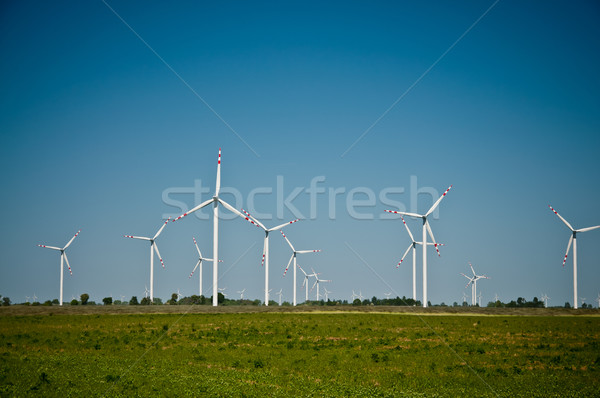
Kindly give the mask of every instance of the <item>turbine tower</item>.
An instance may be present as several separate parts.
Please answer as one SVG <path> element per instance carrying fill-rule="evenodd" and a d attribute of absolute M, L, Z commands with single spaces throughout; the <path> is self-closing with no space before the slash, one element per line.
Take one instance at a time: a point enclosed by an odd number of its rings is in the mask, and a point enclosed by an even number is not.
<path fill-rule="evenodd" d="M 320 283 L 324 283 L 331 282 L 331 280 L 323 280 L 318 277 L 319 274 L 314 271 L 316 270 L 312 269 L 314 275 L 316 280 L 311 289 L 311 292 L 315 287 L 317 288 L 316 293 L 316 301 L 319 301 L 320 296 L 319 293 L 319 287 Z"/>
<path fill-rule="evenodd" d="M 195 237 L 193 237 L 193 241 L 197 250 L 199 257 L 199 259 L 196 265 L 193 270 L 190 274 L 188 279 L 192 277 L 193 274 L 198 267 L 200 267 L 199 272 L 199 296 L 202 296 L 203 292 L 203 287 L 202 276 L 203 278 L 202 263 L 204 261 L 213 261 L 213 259 L 205 258 L 203 258 L 202 254 L 199 248 L 195 239 Z M 221 260 L 219 260 L 219 262 L 224 262 Z"/>
<path fill-rule="evenodd" d="M 574 302 L 574 308 L 577 309 L 578 307 L 577 294 L 577 233 L 584 232 L 600 228 L 600 225 L 576 230 L 554 209 L 549 204 L 549 208 L 564 222 L 567 227 L 571 230 L 572 234 L 569 240 L 566 253 L 563 262 L 563 268 L 565 264 L 572 243 L 573 247 L 573 278 L 574 296 L 573 294 Z"/>
<path fill-rule="evenodd" d="M 290 247 L 292 251 L 292 255 L 284 272 L 284 276 L 285 276 L 290 265 L 293 259 L 293 306 L 296 306 L 297 302 L 296 301 L 296 288 L 297 284 L 296 279 L 296 272 L 297 264 L 296 260 L 297 254 L 301 254 L 319 252 L 322 250 L 296 250 L 282 230 L 280 231 L 282 235 Z"/>
<path fill-rule="evenodd" d="M 469 281 L 465 287 L 465 288 L 471 285 L 472 291 L 472 306 L 476 306 L 476 296 L 477 290 L 476 288 L 477 280 L 482 279 L 490 279 L 490 278 L 484 275 L 477 275 L 474 270 L 470 262 L 469 261 L 469 265 L 472 271 L 473 275 L 471 278 L 463 273 L 460 274 L 462 275 L 469 280 Z"/>
<path fill-rule="evenodd" d="M 316 278 L 316 275 L 314 274 L 307 274 L 298 264 L 298 267 L 302 272 L 304 274 L 304 278 L 303 282 L 302 287 L 305 287 L 306 285 L 305 291 L 306 289 L 305 297 L 305 301 L 308 302 L 308 281 L 310 277 L 315 276 Z"/>
<path fill-rule="evenodd" d="M 124 235 L 124 237 L 135 239 L 150 241 L 150 302 L 153 303 L 153 297 L 154 299 L 153 290 L 153 286 L 154 274 L 153 270 L 154 258 L 154 251 L 159 259 L 164 270 L 165 267 L 163 260 L 159 252 L 156 242 L 156 240 L 162 232 L 165 227 L 171 218 L 169 217 L 163 224 L 160 228 L 152 238 L 146 237 L 128 235 Z"/>
<path fill-rule="evenodd" d="M 428 232 L 436 249 L 438 245 L 435 240 L 427 218 L 430 216 L 440 203 L 441 201 L 452 187 L 452 184 L 431 207 L 427 213 L 423 214 L 386 210 L 387 212 L 397 214 L 409 216 L 415 218 L 421 219 L 423 226 L 422 236 L 423 258 L 423 307 L 428 307 L 427 292 L 427 234 Z"/>
<path fill-rule="evenodd" d="M 245 216 L 233 207 L 219 197 L 221 183 L 220 179 L 221 161 L 221 148 L 219 148 L 216 182 L 214 197 L 204 202 L 185 213 L 174 219 L 173 222 L 191 214 L 200 209 L 212 203 L 213 205 L 213 306 L 218 306 L 218 260 L 218 236 L 219 213 L 218 208 L 220 203 L 222 205 L 227 209 L 240 217 L 245 218 Z"/>
<path fill-rule="evenodd" d="M 284 227 L 295 222 L 299 221 L 299 219 L 296 219 L 277 226 L 272 228 L 267 228 L 259 221 L 255 218 L 248 212 L 243 209 L 242 208 L 242 212 L 246 214 L 245 219 L 258 227 L 263 229 L 265 233 L 264 243 L 263 248 L 262 261 L 261 265 L 264 265 L 265 269 L 265 306 L 268 306 L 269 300 L 269 233 L 273 231 L 279 230 Z"/>
<path fill-rule="evenodd" d="M 71 268 L 66 255 L 66 250 L 71 244 L 76 237 L 77 237 L 81 230 L 79 230 L 63 248 L 53 247 L 54 246 L 39 245 L 37 246 L 50 249 L 60 251 L 61 255 L 60 260 L 60 290 L 59 303 L 62 307 L 63 303 L 63 286 L 64 266 L 64 262 L 66 262 L 69 271 L 72 276 Z"/>

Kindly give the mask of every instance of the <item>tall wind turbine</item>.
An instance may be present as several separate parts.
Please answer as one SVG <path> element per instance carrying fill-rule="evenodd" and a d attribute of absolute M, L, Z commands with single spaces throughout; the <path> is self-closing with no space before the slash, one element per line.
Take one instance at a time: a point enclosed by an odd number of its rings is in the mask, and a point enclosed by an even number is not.
<path fill-rule="evenodd" d="M 240 300 L 243 300 L 243 295 L 246 289 L 244 288 L 243 290 L 239 291 L 236 292 L 239 294 L 240 294 Z"/>
<path fill-rule="evenodd" d="M 246 215 L 245 219 L 264 230 L 265 234 L 263 249 L 262 262 L 265 268 L 265 306 L 268 306 L 269 300 L 269 233 L 280 229 L 288 225 L 299 221 L 299 219 L 296 219 L 277 226 L 272 228 L 267 228 L 259 221 L 255 218 L 248 212 L 243 209 L 242 210 Z"/>
<path fill-rule="evenodd" d="M 403 261 L 406 256 L 412 248 L 413 266 L 413 294 L 412 298 L 416 301 L 417 300 L 416 289 L 416 245 L 422 245 L 422 242 L 417 242 L 414 238 L 404 219 L 401 214 L 402 221 L 408 233 L 411 240 L 411 243 L 408 247 L 400 261 L 395 268 L 398 268 Z M 429 242 L 427 242 L 427 245 L 435 246 L 439 256 L 439 251 L 436 246 L 441 246 L 444 244 Z M 387 212 L 394 213 L 394 211 L 384 210 Z"/>
<path fill-rule="evenodd" d="M 319 293 L 319 289 L 320 283 L 332 282 L 330 281 L 332 280 L 324 280 L 319 278 L 318 273 L 317 274 L 313 268 L 312 270 L 316 280 L 311 289 L 311 292 L 315 287 L 317 288 L 316 293 L 316 301 L 319 301 L 320 296 Z"/>
<path fill-rule="evenodd" d="M 544 307 L 547 308 L 548 306 L 548 302 L 550 298 L 545 293 L 541 296 L 541 300 L 544 301 Z"/>
<path fill-rule="evenodd" d="M 563 262 L 563 268 L 565 264 L 572 243 L 573 247 L 573 271 L 574 301 L 574 308 L 577 309 L 578 307 L 577 294 L 577 233 L 584 232 L 600 228 L 600 225 L 581 229 L 576 230 L 572 226 L 549 205 L 550 209 L 564 222 L 567 227 L 571 230 L 572 234 L 569 240 L 566 253 Z"/>
<path fill-rule="evenodd" d="M 219 148 L 216 182 L 216 187 L 214 197 L 204 202 L 178 217 L 173 220 L 173 222 L 191 214 L 200 209 L 212 203 L 213 205 L 213 284 L 213 306 L 218 306 L 218 260 L 218 247 L 218 223 L 219 225 L 218 208 L 219 204 L 223 205 L 227 209 L 240 217 L 245 218 L 244 215 L 219 197 L 220 187 L 221 183 L 220 179 L 221 161 L 221 148 Z"/>
<path fill-rule="evenodd" d="M 297 254 L 312 253 L 319 252 L 322 250 L 296 250 L 282 230 L 280 231 L 282 235 L 290 247 L 292 251 L 292 255 L 284 272 L 284 276 L 285 276 L 290 265 L 293 259 L 293 306 L 296 306 L 296 288 L 297 284 L 296 279 L 296 272 L 297 264 L 296 260 Z"/>
<path fill-rule="evenodd" d="M 437 250 L 438 245 L 436 242 L 429 224 L 428 218 L 437 207 L 452 187 L 452 184 L 431 207 L 427 213 L 423 214 L 386 210 L 386 212 L 408 216 L 421 219 L 423 224 L 422 239 L 423 255 L 422 253 L 423 261 L 423 307 L 428 307 L 427 292 L 427 234 L 428 232 Z"/>
<path fill-rule="evenodd" d="M 150 241 L 150 301 L 152 304 L 154 303 L 153 298 L 153 284 L 154 274 L 153 270 L 154 258 L 154 251 L 159 259 L 164 270 L 165 267 L 163 260 L 159 252 L 156 242 L 156 240 L 162 232 L 165 227 L 171 218 L 169 217 L 163 224 L 160 228 L 152 238 L 128 235 L 124 235 L 124 237 L 142 240 Z"/>
<path fill-rule="evenodd" d="M 468 279 L 469 281 L 465 287 L 465 288 L 471 285 L 472 291 L 472 305 L 475 306 L 476 304 L 476 295 L 477 291 L 476 287 L 477 283 L 477 280 L 482 279 L 490 279 L 490 278 L 484 275 L 477 275 L 474 270 L 471 263 L 469 263 L 469 265 L 472 271 L 473 275 L 472 277 L 468 276 L 463 273 L 460 274 L 464 276 L 464 277 Z"/>
<path fill-rule="evenodd" d="M 71 268 L 66 255 L 66 250 L 71 244 L 76 237 L 77 237 L 81 230 L 79 230 L 63 248 L 53 247 L 54 246 L 39 245 L 37 246 L 50 249 L 60 251 L 61 255 L 60 260 L 60 292 L 59 303 L 62 307 L 63 303 L 63 284 L 64 262 L 66 262 L 68 268 L 71 275 L 72 275 Z"/>
<path fill-rule="evenodd" d="M 307 274 L 298 264 L 298 267 L 302 272 L 304 274 L 304 278 L 303 282 L 302 287 L 305 287 L 306 291 L 305 296 L 305 301 L 308 302 L 308 281 L 310 277 L 315 276 L 315 277 L 318 275 L 312 274 Z"/>
<path fill-rule="evenodd" d="M 199 248 L 195 239 L 193 236 L 193 240 L 199 256 L 199 259 L 196 265 L 191 273 L 190 272 L 189 278 L 191 278 L 193 274 L 198 267 L 200 267 L 199 272 L 199 296 L 202 296 L 202 288 L 203 284 L 202 279 L 203 275 L 202 268 L 202 262 L 205 261 L 213 261 L 213 259 L 205 258 L 203 258 L 202 254 Z M 219 260 L 219 262 L 224 262 L 221 260 Z"/>

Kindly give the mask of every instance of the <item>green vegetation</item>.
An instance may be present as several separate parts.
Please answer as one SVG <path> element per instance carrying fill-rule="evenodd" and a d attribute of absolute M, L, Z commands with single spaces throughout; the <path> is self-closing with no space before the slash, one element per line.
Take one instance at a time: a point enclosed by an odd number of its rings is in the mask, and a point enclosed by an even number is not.
<path fill-rule="evenodd" d="M 568 396 L 594 396 L 600 388 L 600 316 L 487 316 L 465 315 L 411 315 L 396 313 L 314 312 L 308 313 L 288 312 L 156 314 L 101 314 L 102 307 L 86 310 L 88 315 L 66 315 L 52 307 L 38 307 L 45 315 L 15 315 L 0 313 L 0 396 L 381 396 L 520 396 L 527 397 Z"/>

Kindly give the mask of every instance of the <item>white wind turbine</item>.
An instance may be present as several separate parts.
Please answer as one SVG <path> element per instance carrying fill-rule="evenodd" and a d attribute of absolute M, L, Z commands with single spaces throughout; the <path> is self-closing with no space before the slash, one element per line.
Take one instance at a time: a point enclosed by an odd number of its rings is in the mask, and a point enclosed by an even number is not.
<path fill-rule="evenodd" d="M 467 296 L 465 292 L 463 292 L 462 299 L 462 303 L 466 303 L 467 301 Z"/>
<path fill-rule="evenodd" d="M 149 294 L 149 291 L 147 285 L 145 285 L 144 297 L 146 297 L 147 298 Z"/>
<path fill-rule="evenodd" d="M 478 297 L 478 303 L 480 308 L 482 306 L 481 302 L 482 298 L 482 294 L 480 291 Z"/>
<path fill-rule="evenodd" d="M 411 243 L 405 252 L 399 263 L 397 264 L 396 268 L 398 268 L 403 261 L 406 256 L 412 248 L 413 266 L 413 294 L 412 298 L 416 301 L 417 300 L 416 287 L 416 245 L 422 245 L 422 242 L 417 242 L 414 238 L 403 217 L 400 215 L 403 223 L 411 239 Z M 427 244 L 435 247 L 439 256 L 439 251 L 436 246 L 443 246 L 443 244 L 430 242 L 427 242 Z M 394 211 L 386 210 L 386 212 L 395 213 Z"/>
<path fill-rule="evenodd" d="M 236 292 L 239 294 L 240 294 L 240 300 L 243 300 L 243 295 L 246 289 L 244 288 L 243 290 L 239 291 Z"/>
<path fill-rule="evenodd" d="M 544 307 L 547 308 L 548 306 L 548 302 L 550 298 L 545 293 L 541 296 L 541 300 L 544 301 Z"/>
<path fill-rule="evenodd" d="M 60 251 L 61 255 L 60 260 L 61 258 L 60 267 L 60 292 L 59 303 L 62 307 L 63 303 L 63 280 L 64 266 L 64 262 L 66 262 L 68 268 L 71 275 L 72 275 L 71 268 L 66 255 L 66 250 L 71 244 L 76 237 L 77 237 L 81 230 L 80 229 L 62 249 L 57 247 L 42 245 L 38 245 L 39 247 L 48 248 L 54 250 Z"/>
<path fill-rule="evenodd" d="M 324 287 L 324 291 L 325 301 L 327 302 L 329 301 L 328 296 L 328 295 L 332 293 L 333 292 L 329 291 Z"/>
<path fill-rule="evenodd" d="M 473 275 L 471 278 L 463 273 L 460 274 L 462 275 L 468 279 L 469 281 L 465 287 L 465 288 L 471 285 L 472 289 L 472 305 L 475 306 L 476 304 L 476 295 L 477 291 L 476 287 L 477 283 L 477 280 L 482 279 L 490 279 L 490 278 L 484 275 L 477 275 L 474 270 L 471 264 L 470 262 L 469 265 L 472 271 Z"/>
<path fill-rule="evenodd" d="M 385 295 L 387 300 L 389 300 L 390 297 L 392 293 L 390 292 L 386 293 L 383 294 Z"/>
<path fill-rule="evenodd" d="M 316 275 L 314 274 L 308 274 L 299 266 L 301 265 L 297 265 L 304 275 L 304 279 L 302 285 L 303 288 L 304 286 L 306 290 L 305 297 L 305 301 L 308 302 L 308 281 L 310 277 L 315 276 L 316 278 Z"/>
<path fill-rule="evenodd" d="M 146 237 L 128 235 L 124 235 L 124 237 L 141 240 L 145 240 L 150 242 L 150 301 L 153 305 L 154 301 L 153 288 L 154 273 L 153 269 L 154 261 L 154 254 L 155 252 L 160 261 L 163 268 L 165 268 L 163 260 L 159 252 L 157 245 L 156 240 L 162 232 L 166 226 L 170 219 L 170 216 L 163 224 L 152 238 Z"/>
<path fill-rule="evenodd" d="M 228 288 L 226 287 L 222 288 L 218 288 L 218 291 L 222 293 L 221 294 L 225 297 L 226 297 L 225 290 Z"/>
<path fill-rule="evenodd" d="M 278 292 L 275 294 L 279 296 L 279 306 L 283 305 L 282 304 L 282 287 L 279 292 Z"/>
<path fill-rule="evenodd" d="M 299 221 L 299 219 L 296 219 L 277 226 L 272 228 L 267 228 L 259 221 L 255 218 L 248 212 L 243 209 L 242 208 L 242 212 L 246 214 L 245 219 L 260 228 L 264 229 L 265 235 L 263 249 L 262 261 L 261 265 L 264 264 L 265 270 L 265 305 L 268 306 L 269 298 L 269 233 L 280 229 L 288 225 Z"/>
<path fill-rule="evenodd" d="M 585 302 L 586 298 L 580 297 L 581 302 L 582 306 L 586 303 Z"/>
<path fill-rule="evenodd" d="M 190 274 L 188 279 L 192 277 L 193 274 L 198 267 L 200 267 L 199 272 L 199 296 L 202 296 L 202 278 L 203 274 L 202 269 L 202 262 L 205 261 L 213 261 L 213 259 L 205 258 L 203 257 L 201 252 L 194 237 L 193 236 L 193 240 L 199 256 L 199 259 L 196 265 L 193 270 Z M 221 260 L 219 260 L 219 262 L 224 262 Z"/>
<path fill-rule="evenodd" d="M 598 296 L 595 301 L 597 301 L 598 305 L 598 308 L 600 308 L 600 294 L 599 292 Z"/>
<path fill-rule="evenodd" d="M 567 250 L 563 262 L 563 268 L 565 264 L 572 243 L 573 247 L 573 271 L 574 301 L 574 308 L 577 309 L 578 307 L 577 294 L 577 233 L 584 232 L 600 228 L 600 225 L 576 230 L 572 226 L 549 205 L 550 209 L 564 222 L 567 227 L 571 230 L 572 234 L 569 240 Z"/>
<path fill-rule="evenodd" d="M 213 306 L 218 306 L 218 261 L 214 261 L 214 260 L 218 260 L 218 222 L 219 219 L 218 214 L 219 213 L 218 209 L 219 203 L 230 211 L 239 216 L 245 218 L 245 216 L 233 207 L 219 197 L 221 181 L 220 180 L 221 158 L 221 149 L 219 149 L 215 193 L 213 197 L 197 206 L 173 220 L 173 222 L 178 220 L 212 203 L 213 205 L 213 282 Z"/>
<path fill-rule="evenodd" d="M 423 214 L 386 210 L 386 212 L 408 216 L 421 219 L 423 224 L 422 239 L 423 255 L 422 253 L 423 261 L 423 307 L 428 307 L 427 294 L 427 234 L 428 232 L 437 250 L 438 245 L 436 242 L 429 224 L 428 218 L 437 207 L 452 187 L 452 184 L 431 207 L 427 213 Z"/>
<path fill-rule="evenodd" d="M 355 299 L 359 297 L 359 295 L 357 295 L 354 291 L 353 289 L 352 294 L 352 301 L 353 303 Z"/>
<path fill-rule="evenodd" d="M 297 254 L 301 254 L 310 253 L 320 252 L 322 250 L 296 250 L 282 230 L 280 231 L 282 235 L 290 247 L 292 251 L 292 255 L 284 272 L 284 276 L 285 276 L 290 265 L 293 260 L 293 304 L 295 307 L 297 303 L 296 300 L 296 291 L 297 281 L 296 283 Z"/>
<path fill-rule="evenodd" d="M 319 287 L 320 283 L 327 283 L 332 281 L 330 280 L 323 280 L 318 277 L 319 274 L 314 271 L 316 270 L 312 269 L 314 275 L 316 280 L 311 289 L 311 292 L 315 287 L 317 288 L 316 293 L 316 301 L 319 301 L 319 296 L 320 298 L 319 291 Z"/>

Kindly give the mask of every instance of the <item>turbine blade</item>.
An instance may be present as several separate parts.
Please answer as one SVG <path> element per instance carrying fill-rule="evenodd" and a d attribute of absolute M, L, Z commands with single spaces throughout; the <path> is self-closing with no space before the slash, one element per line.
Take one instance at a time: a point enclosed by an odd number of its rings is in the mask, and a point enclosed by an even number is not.
<path fill-rule="evenodd" d="M 161 227 L 155 235 L 153 239 L 153 240 L 157 238 L 162 232 L 165 227 L 171 218 L 170 216 L 163 224 Z"/>
<path fill-rule="evenodd" d="M 221 175 L 221 148 L 219 148 L 218 159 L 217 171 L 216 182 L 215 196 L 218 197 L 220 191 L 220 187 L 221 181 L 220 183 Z"/>
<path fill-rule="evenodd" d="M 548 205 L 551 210 L 564 222 L 571 231 L 575 231 L 575 230 L 560 214 L 550 205 Z"/>
<path fill-rule="evenodd" d="M 70 246 L 73 241 L 78 235 L 81 231 L 82 230 L 78 230 L 77 232 L 66 245 L 63 249 L 64 250 Z"/>
<path fill-rule="evenodd" d="M 66 252 L 63 251 L 62 254 L 63 255 L 69 271 L 72 276 L 72 271 L 67 257 Z"/>
<path fill-rule="evenodd" d="M 197 263 L 193 270 L 190 274 L 188 279 L 192 277 L 193 274 L 199 265 L 201 264 L 202 260 L 201 258 Z"/>
<path fill-rule="evenodd" d="M 319 280 L 317 279 L 310 290 L 312 292 L 315 287 L 317 284 L 318 282 L 319 284 Z"/>
<path fill-rule="evenodd" d="M 401 218 L 404 225 L 409 235 L 412 242 L 415 242 L 415 240 L 413 236 L 404 219 L 401 214 Z"/>
<path fill-rule="evenodd" d="M 473 267 L 472 266 L 472 265 L 469 261 L 469 265 L 472 271 L 474 276 L 476 276 L 476 274 Z"/>
<path fill-rule="evenodd" d="M 261 266 L 264 266 L 266 250 L 267 242 L 267 237 L 266 235 L 264 239 L 263 248 L 262 257 Z"/>
<path fill-rule="evenodd" d="M 304 250 L 296 251 L 296 253 L 301 254 L 317 252 L 321 252 L 320 248 L 319 250 Z"/>
<path fill-rule="evenodd" d="M 286 267 L 283 275 L 285 276 L 287 272 L 289 267 L 291 264 L 294 257 L 294 254 L 291 255 L 293 256 L 291 256 L 289 261 Z"/>
<path fill-rule="evenodd" d="M 267 231 L 267 228 L 250 214 L 250 213 L 243 209 L 242 208 L 242 212 L 246 215 L 241 217 L 243 217 L 248 221 L 256 226 L 261 228 L 266 231 Z"/>
<path fill-rule="evenodd" d="M 438 254 L 438 256 L 442 256 L 441 255 L 437 246 L 439 246 L 438 245 L 434 237 L 430 226 L 428 221 L 426 221 L 426 227 L 429 234 L 434 244 L 434 246 Z"/>
<path fill-rule="evenodd" d="M 213 202 L 214 200 L 215 199 L 211 198 L 183 214 L 172 220 L 172 222 L 174 222 L 198 210 Z"/>
<path fill-rule="evenodd" d="M 406 256 L 409 252 L 412 247 L 413 249 L 413 244 L 411 243 L 405 252 L 399 263 L 398 263 L 396 268 L 399 268 L 400 265 L 403 261 Z"/>
<path fill-rule="evenodd" d="M 286 236 L 283 231 L 280 231 L 282 235 L 292 250 L 294 253 L 295 251 L 295 250 L 293 246 Z"/>
<path fill-rule="evenodd" d="M 600 225 L 598 226 L 589 227 L 577 230 L 576 232 L 584 232 L 600 228 Z"/>
<path fill-rule="evenodd" d="M 429 216 L 435 209 L 446 195 L 452 187 L 454 185 L 451 185 L 442 195 L 432 206 L 429 210 L 425 215 L 425 217 Z"/>
<path fill-rule="evenodd" d="M 38 246 L 43 248 L 47 248 L 60 251 L 64 249 L 62 249 L 57 247 L 42 245 L 38 245 Z"/>
<path fill-rule="evenodd" d="M 305 276 L 306 277 L 308 277 L 308 274 L 303 270 L 301 266 L 297 264 L 297 266 L 302 272 Z"/>
<path fill-rule="evenodd" d="M 200 250 L 195 239 L 195 237 L 193 237 L 193 240 L 198 253 L 199 257 L 202 258 L 202 255 Z"/>
<path fill-rule="evenodd" d="M 408 216 L 416 218 L 423 218 L 423 215 L 415 214 L 417 213 L 404 212 L 389 210 L 385 210 L 385 212 L 402 215 Z"/>
<path fill-rule="evenodd" d="M 155 251 L 160 261 L 163 268 L 165 268 L 163 260 L 159 252 L 156 242 L 154 242 L 153 245 Z"/>
<path fill-rule="evenodd" d="M 151 239 L 147 237 L 134 236 L 128 235 L 123 235 L 123 236 L 128 238 L 139 239 L 144 240 L 151 241 Z"/>
<path fill-rule="evenodd" d="M 230 205 L 226 202 L 219 198 L 218 199 L 219 203 L 220 203 L 226 208 L 230 211 L 239 216 L 243 218 L 246 218 L 246 216 L 232 206 Z"/>
<path fill-rule="evenodd" d="M 300 221 L 300 219 L 295 219 L 295 220 L 288 222 L 285 223 L 278 226 L 274 227 L 270 229 L 268 229 L 269 232 L 279 230 L 284 227 L 290 224 L 292 224 L 296 222 Z"/>
<path fill-rule="evenodd" d="M 564 267 L 567 260 L 567 257 L 573 241 L 573 236 L 572 234 L 569 240 L 568 245 L 565 256 L 564 255 L 563 265 L 562 263 L 563 267 Z"/>

